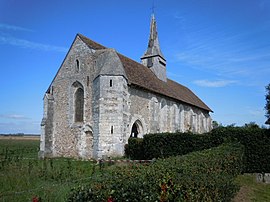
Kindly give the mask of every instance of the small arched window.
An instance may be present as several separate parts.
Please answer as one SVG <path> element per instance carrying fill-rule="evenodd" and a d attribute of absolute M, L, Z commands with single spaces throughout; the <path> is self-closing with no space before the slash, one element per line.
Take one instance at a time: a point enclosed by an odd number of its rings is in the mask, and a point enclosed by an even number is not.
<path fill-rule="evenodd" d="M 84 110 L 84 92 L 82 88 L 78 88 L 75 93 L 75 122 L 83 122 Z"/>
<path fill-rule="evenodd" d="M 76 65 L 75 69 L 76 67 L 75 71 L 78 72 L 80 71 L 80 63 L 78 59 L 76 59 Z"/>

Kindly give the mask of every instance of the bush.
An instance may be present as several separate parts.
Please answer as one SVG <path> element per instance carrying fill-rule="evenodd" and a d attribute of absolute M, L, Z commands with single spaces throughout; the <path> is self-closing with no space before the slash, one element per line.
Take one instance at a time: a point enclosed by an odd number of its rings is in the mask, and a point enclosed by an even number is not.
<path fill-rule="evenodd" d="M 243 147 L 239 144 L 227 144 L 219 147 L 201 152 L 196 152 L 183 156 L 171 157 L 167 159 L 160 159 L 148 166 L 137 165 L 136 169 L 129 167 L 117 167 L 110 172 L 94 178 L 90 181 L 88 187 L 80 187 L 73 190 L 70 195 L 68 201 L 132 201 L 192 201 L 230 201 L 234 194 L 238 190 L 238 186 L 234 184 L 234 180 L 235 176 L 241 173 L 243 152 Z"/>
<path fill-rule="evenodd" d="M 250 173 L 265 172 L 270 172 L 270 130 L 268 129 L 253 128 L 245 127 L 247 128 L 239 127 L 222 127 L 215 129 L 211 132 L 214 136 L 218 137 L 222 137 L 224 142 L 233 141 L 237 141 L 244 145 L 245 149 L 244 158 L 245 167 L 244 172 Z"/>
<path fill-rule="evenodd" d="M 126 156 L 131 158 L 132 159 L 140 160 L 144 159 L 144 154 L 143 139 L 139 138 L 129 138 L 128 140 L 128 144 L 125 148 L 125 154 Z"/>
<path fill-rule="evenodd" d="M 210 133 L 204 134 L 180 133 L 162 133 L 160 134 L 149 134 L 145 135 L 143 139 L 130 138 L 128 144 L 128 155 L 126 152 L 126 155 L 133 159 L 146 159 L 161 158 L 165 158 L 170 156 L 183 155 L 194 151 L 198 151 L 206 149 L 220 145 L 223 139 L 218 136 L 214 136 Z"/>
<path fill-rule="evenodd" d="M 202 135 L 189 133 L 175 133 L 149 134 L 145 135 L 143 139 L 136 139 L 132 138 L 129 142 L 129 157 L 133 159 L 141 159 L 164 158 L 171 156 L 184 155 L 190 152 L 206 149 L 217 146 L 225 142 L 239 142 L 244 145 L 245 149 L 244 161 L 245 167 L 244 172 L 249 173 L 259 173 L 263 172 L 268 173 L 270 172 L 270 129 L 263 129 L 255 127 L 220 127 L 213 130 L 209 133 L 203 134 Z"/>

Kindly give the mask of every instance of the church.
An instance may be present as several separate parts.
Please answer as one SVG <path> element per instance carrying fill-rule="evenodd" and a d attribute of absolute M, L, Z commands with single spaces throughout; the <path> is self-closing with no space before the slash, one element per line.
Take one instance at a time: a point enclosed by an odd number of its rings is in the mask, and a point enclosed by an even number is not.
<path fill-rule="evenodd" d="M 64 60 L 44 96 L 44 111 L 41 126 L 40 149 L 39 155 L 41 158 L 48 157 L 71 157 L 85 159 L 124 156 L 124 147 L 130 137 L 143 137 L 144 133 L 185 132 L 202 133 L 209 132 L 212 128 L 212 121 L 210 115 L 211 109 L 188 88 L 168 78 L 166 72 L 166 60 L 161 50 L 158 38 L 157 26 L 154 14 L 151 18 L 149 40 L 147 48 L 139 63 L 119 53 L 114 49 L 106 47 L 80 34 L 77 34 Z"/>

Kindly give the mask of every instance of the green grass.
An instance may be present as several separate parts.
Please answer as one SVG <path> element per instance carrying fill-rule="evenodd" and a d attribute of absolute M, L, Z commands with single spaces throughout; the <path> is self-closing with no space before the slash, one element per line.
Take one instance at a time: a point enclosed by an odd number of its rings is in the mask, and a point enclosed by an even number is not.
<path fill-rule="evenodd" d="M 0 139 L 0 159 L 7 157 L 11 157 L 15 158 L 16 157 L 33 158 L 37 158 L 39 149 L 39 141 L 37 140 L 26 140 L 8 139 Z"/>
<path fill-rule="evenodd" d="M 239 177 L 235 180 L 241 185 L 239 186 L 245 187 L 247 188 L 245 193 L 246 197 L 247 200 L 257 202 L 269 202 L 270 200 L 270 184 L 261 183 L 256 181 L 256 178 L 254 174 L 243 174 L 245 175 L 237 176 Z"/>
<path fill-rule="evenodd" d="M 104 170 L 107 174 L 116 166 L 107 166 L 101 168 L 94 163 L 85 161 L 75 161 L 63 158 L 40 160 L 38 158 L 39 144 L 39 140 L 20 140 L 0 139 L 0 202 L 13 201 L 30 201 L 35 196 L 41 197 L 42 201 L 50 202 L 51 201 L 66 201 L 67 196 L 72 188 L 88 184 L 93 177 L 97 177 L 104 174 Z M 257 183 L 254 175 L 245 174 L 245 175 L 238 176 L 237 181 L 240 185 L 248 188 L 246 192 L 244 193 L 250 201 L 255 201 L 259 202 L 270 201 L 270 184 Z"/>
<path fill-rule="evenodd" d="M 100 173 L 100 168 L 92 162 L 82 161 L 76 161 L 64 158 L 40 160 L 36 157 L 39 149 L 39 141 L 35 140 L 0 140 L 0 201 L 30 201 L 35 196 L 41 197 L 42 201 L 65 201 L 67 195 L 73 187 L 87 183 L 93 176 L 94 173 Z"/>

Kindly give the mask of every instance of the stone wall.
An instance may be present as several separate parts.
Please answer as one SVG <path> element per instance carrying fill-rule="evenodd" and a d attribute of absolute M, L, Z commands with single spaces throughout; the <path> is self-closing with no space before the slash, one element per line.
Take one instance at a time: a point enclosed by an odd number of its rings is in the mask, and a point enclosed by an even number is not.
<path fill-rule="evenodd" d="M 211 130 L 211 119 L 208 113 L 195 107 L 152 93 L 128 84 L 123 67 L 114 49 L 94 51 L 90 48 L 77 37 L 74 42 L 44 98 L 44 113 L 41 126 L 42 130 L 40 148 L 40 156 L 65 157 L 72 157 L 88 159 L 91 158 L 101 158 L 111 156 L 122 156 L 124 153 L 124 146 L 127 142 L 131 134 L 133 125 L 137 126 L 138 138 L 148 133 L 173 132 L 178 131 L 185 132 L 189 131 L 197 133 L 203 133 Z M 83 121 L 79 122 L 75 122 L 75 92 L 80 88 L 83 92 Z"/>
<path fill-rule="evenodd" d="M 211 130 L 211 119 L 208 112 L 204 111 L 192 106 L 186 105 L 188 104 L 178 102 L 174 100 L 151 93 L 134 87 L 129 87 L 130 101 L 130 118 L 129 131 L 131 132 L 132 126 L 136 120 L 139 120 L 142 124 L 144 134 L 149 133 L 172 132 L 180 131 L 181 132 L 185 132 L 190 131 L 196 133 L 202 133 L 207 132 Z"/>
<path fill-rule="evenodd" d="M 52 156 L 53 148 L 52 150 L 53 131 L 53 116 L 54 112 L 53 103 L 54 101 L 52 96 L 49 91 L 48 93 L 45 94 L 43 101 L 43 118 L 41 123 L 41 127 L 40 146 L 39 157 L 41 158 L 48 157 Z"/>
<path fill-rule="evenodd" d="M 110 156 L 122 156 L 124 151 L 124 146 L 126 142 L 126 136 L 125 136 L 127 121 L 128 114 L 127 97 L 127 83 L 126 79 L 122 76 L 111 76 L 101 75 L 95 79 L 94 84 L 95 88 L 94 95 L 94 111 L 95 109 L 94 128 L 95 137 L 94 144 L 94 158 L 102 158 Z"/>
<path fill-rule="evenodd" d="M 94 68 L 94 50 L 92 50 L 88 47 L 77 37 L 74 42 L 51 85 L 49 89 L 52 89 L 50 93 L 53 99 L 53 117 L 49 120 L 53 120 L 53 127 L 47 125 L 41 126 L 45 128 L 48 127 L 53 131 L 51 137 L 52 145 L 51 143 L 52 156 L 76 157 L 91 158 L 93 148 L 88 146 L 87 144 L 91 144 L 93 138 L 92 127 L 93 123 L 92 114 L 92 82 L 98 71 Z M 81 86 L 84 92 L 84 121 L 76 123 L 74 120 L 74 94 L 78 86 Z M 45 131 L 47 137 L 49 133 Z"/>

